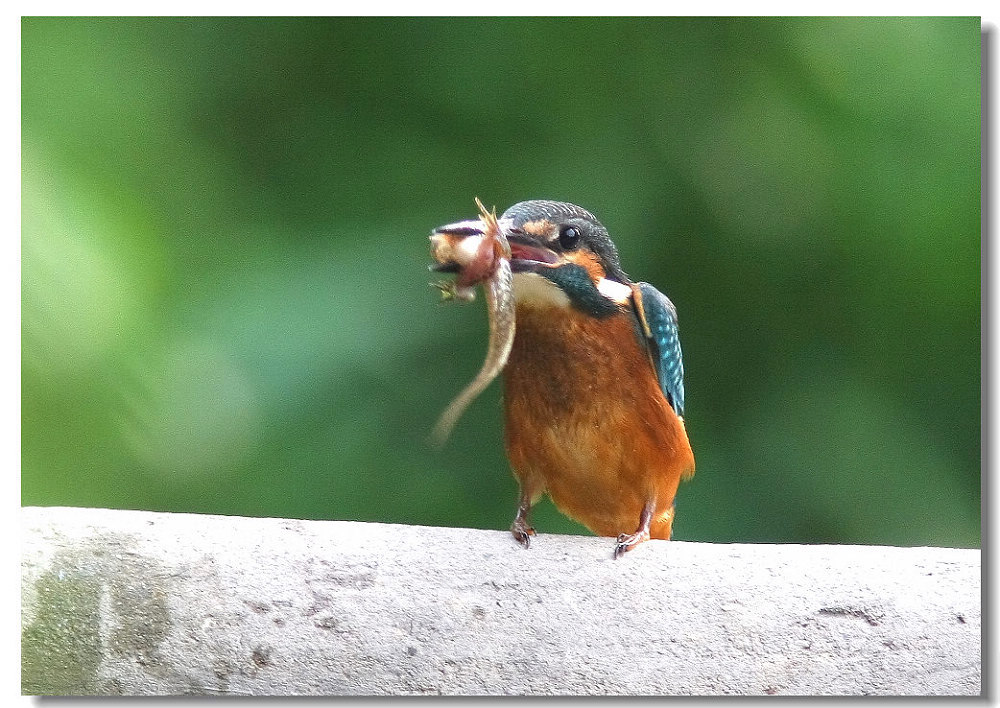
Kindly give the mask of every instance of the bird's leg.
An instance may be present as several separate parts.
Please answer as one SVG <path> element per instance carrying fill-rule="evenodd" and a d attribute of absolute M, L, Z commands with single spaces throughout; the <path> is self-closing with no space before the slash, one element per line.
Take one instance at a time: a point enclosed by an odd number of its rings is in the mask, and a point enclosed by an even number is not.
<path fill-rule="evenodd" d="M 530 547 L 530 537 L 536 534 L 535 529 L 530 526 L 528 522 L 528 517 L 531 507 L 531 501 L 530 494 L 522 487 L 520 491 L 519 503 L 516 515 L 511 525 L 511 532 L 514 537 L 520 544 L 526 548 Z"/>
<path fill-rule="evenodd" d="M 619 533 L 614 551 L 614 558 L 618 558 L 626 552 L 643 542 L 649 540 L 650 536 L 649 531 L 655 504 L 654 499 L 646 502 L 640 514 L 639 525 L 636 531 L 631 534 Z"/>

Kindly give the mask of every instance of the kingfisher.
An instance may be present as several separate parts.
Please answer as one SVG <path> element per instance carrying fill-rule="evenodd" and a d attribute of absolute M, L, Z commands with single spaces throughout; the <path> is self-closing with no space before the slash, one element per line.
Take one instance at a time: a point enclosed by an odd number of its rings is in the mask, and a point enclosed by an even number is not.
<path fill-rule="evenodd" d="M 560 511 L 598 535 L 616 538 L 615 559 L 650 538 L 670 539 L 674 515 L 675 497 L 680 481 L 694 474 L 695 462 L 684 424 L 683 362 L 674 303 L 649 283 L 632 281 L 621 267 L 618 252 L 605 227 L 591 212 L 568 202 L 533 200 L 514 204 L 498 220 L 509 242 L 516 324 L 512 347 L 503 373 L 504 445 L 519 488 L 518 508 L 510 529 L 517 542 L 527 548 L 535 531 L 528 520 L 532 507 L 546 493 Z M 464 236 L 474 230 L 472 220 L 453 225 Z M 449 225 L 435 231 L 447 234 Z"/>

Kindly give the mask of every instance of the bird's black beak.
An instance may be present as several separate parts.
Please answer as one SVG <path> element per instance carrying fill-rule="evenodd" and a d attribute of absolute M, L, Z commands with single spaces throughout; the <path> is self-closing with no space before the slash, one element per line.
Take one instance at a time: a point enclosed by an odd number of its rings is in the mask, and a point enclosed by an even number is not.
<path fill-rule="evenodd" d="M 532 272 L 541 268 L 554 267 L 559 261 L 559 255 L 549 248 L 538 238 L 517 229 L 512 228 L 507 233 L 508 241 L 511 248 L 511 267 L 513 272 Z"/>

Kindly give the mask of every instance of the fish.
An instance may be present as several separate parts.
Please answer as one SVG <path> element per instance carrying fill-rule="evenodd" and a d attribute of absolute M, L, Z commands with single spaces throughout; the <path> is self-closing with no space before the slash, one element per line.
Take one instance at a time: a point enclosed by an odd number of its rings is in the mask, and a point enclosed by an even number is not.
<path fill-rule="evenodd" d="M 502 371 L 508 360 L 513 345 L 516 320 L 510 245 L 494 209 L 488 212 L 480 199 L 475 199 L 480 219 L 441 227 L 430 236 L 432 257 L 437 263 L 433 268 L 438 271 L 456 273 L 455 280 L 431 284 L 441 290 L 443 299 L 467 302 L 474 300 L 476 285 L 482 286 L 485 295 L 490 331 L 486 357 L 479 371 L 473 379 L 451 402 L 440 416 L 431 433 L 431 442 L 439 448 L 444 445 L 462 414 Z"/>

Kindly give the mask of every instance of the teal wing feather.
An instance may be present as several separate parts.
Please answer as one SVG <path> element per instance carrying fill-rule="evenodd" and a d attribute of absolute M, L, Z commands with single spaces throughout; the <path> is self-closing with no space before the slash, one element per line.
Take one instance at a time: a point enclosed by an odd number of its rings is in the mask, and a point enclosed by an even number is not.
<path fill-rule="evenodd" d="M 651 353 L 660 386 L 668 402 L 679 417 L 684 415 L 684 372 L 676 309 L 671 300 L 648 283 L 641 282 L 636 285 L 642 301 L 641 306 L 648 329 L 647 345 Z"/>

